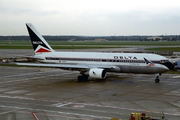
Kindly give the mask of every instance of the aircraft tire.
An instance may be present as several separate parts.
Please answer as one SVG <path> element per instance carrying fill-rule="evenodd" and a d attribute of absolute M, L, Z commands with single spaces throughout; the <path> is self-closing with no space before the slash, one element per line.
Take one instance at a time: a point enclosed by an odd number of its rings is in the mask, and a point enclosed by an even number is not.
<path fill-rule="evenodd" d="M 160 79 L 156 78 L 155 81 L 157 83 L 161 82 L 160 81 Z"/>
<path fill-rule="evenodd" d="M 79 83 L 81 81 L 87 81 L 88 80 L 88 76 L 86 75 L 80 75 L 79 77 L 78 75 L 78 79 Z"/>

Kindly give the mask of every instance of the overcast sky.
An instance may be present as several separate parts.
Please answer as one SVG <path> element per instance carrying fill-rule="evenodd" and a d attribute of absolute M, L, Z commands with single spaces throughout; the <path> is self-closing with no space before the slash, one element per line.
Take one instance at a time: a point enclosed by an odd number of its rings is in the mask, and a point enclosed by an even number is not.
<path fill-rule="evenodd" d="M 25 23 L 32 23 L 42 35 L 82 35 L 99 36 L 122 35 L 180 35 L 180 0 L 0 0 L 0 35 L 28 35 L 25 25 Z"/>

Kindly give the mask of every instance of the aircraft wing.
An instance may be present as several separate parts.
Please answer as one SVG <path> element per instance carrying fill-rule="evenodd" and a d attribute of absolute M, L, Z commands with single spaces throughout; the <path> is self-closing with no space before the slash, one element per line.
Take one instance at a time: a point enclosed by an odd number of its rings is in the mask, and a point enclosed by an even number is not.
<path fill-rule="evenodd" d="M 57 68 L 69 70 L 74 70 L 87 71 L 92 68 L 100 68 L 105 69 L 109 71 L 109 69 L 117 69 L 117 66 L 102 65 L 94 65 L 80 64 L 49 64 L 45 63 L 47 64 L 39 63 L 16 63 L 16 65 L 27 66 L 31 66 L 44 67 L 48 67 Z"/>
<path fill-rule="evenodd" d="M 39 60 L 45 60 L 43 59 L 37 58 L 33 56 L 25 56 L 25 57 L 36 61 Z"/>

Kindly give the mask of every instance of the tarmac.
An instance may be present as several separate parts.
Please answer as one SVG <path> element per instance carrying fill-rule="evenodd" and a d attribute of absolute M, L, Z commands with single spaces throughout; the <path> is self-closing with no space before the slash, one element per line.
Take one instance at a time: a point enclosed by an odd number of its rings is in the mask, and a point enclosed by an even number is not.
<path fill-rule="evenodd" d="M 124 120 L 128 120 L 131 113 L 136 112 L 140 113 L 144 112 L 148 115 L 158 116 L 163 111 L 166 119 L 171 120 L 180 120 L 180 75 L 176 74 L 162 74 L 160 83 L 154 83 L 155 75 L 133 74 L 111 73 L 107 74 L 108 78 L 105 80 L 97 80 L 91 79 L 85 82 L 78 82 L 77 79 L 79 72 L 73 71 L 74 72 L 51 68 L 27 67 L 20 67 L 0 66 L 0 119 L 5 120 L 109 120 L 113 118 Z M 21 54 L 28 54 L 26 52 Z"/>

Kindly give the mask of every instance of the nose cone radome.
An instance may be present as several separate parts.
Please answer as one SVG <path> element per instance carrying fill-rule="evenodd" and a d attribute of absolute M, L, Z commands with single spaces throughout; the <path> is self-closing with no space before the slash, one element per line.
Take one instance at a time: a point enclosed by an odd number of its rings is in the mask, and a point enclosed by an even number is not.
<path fill-rule="evenodd" d="M 164 72 L 168 71 L 169 69 L 169 68 L 163 65 L 161 67 L 161 71 Z"/>

